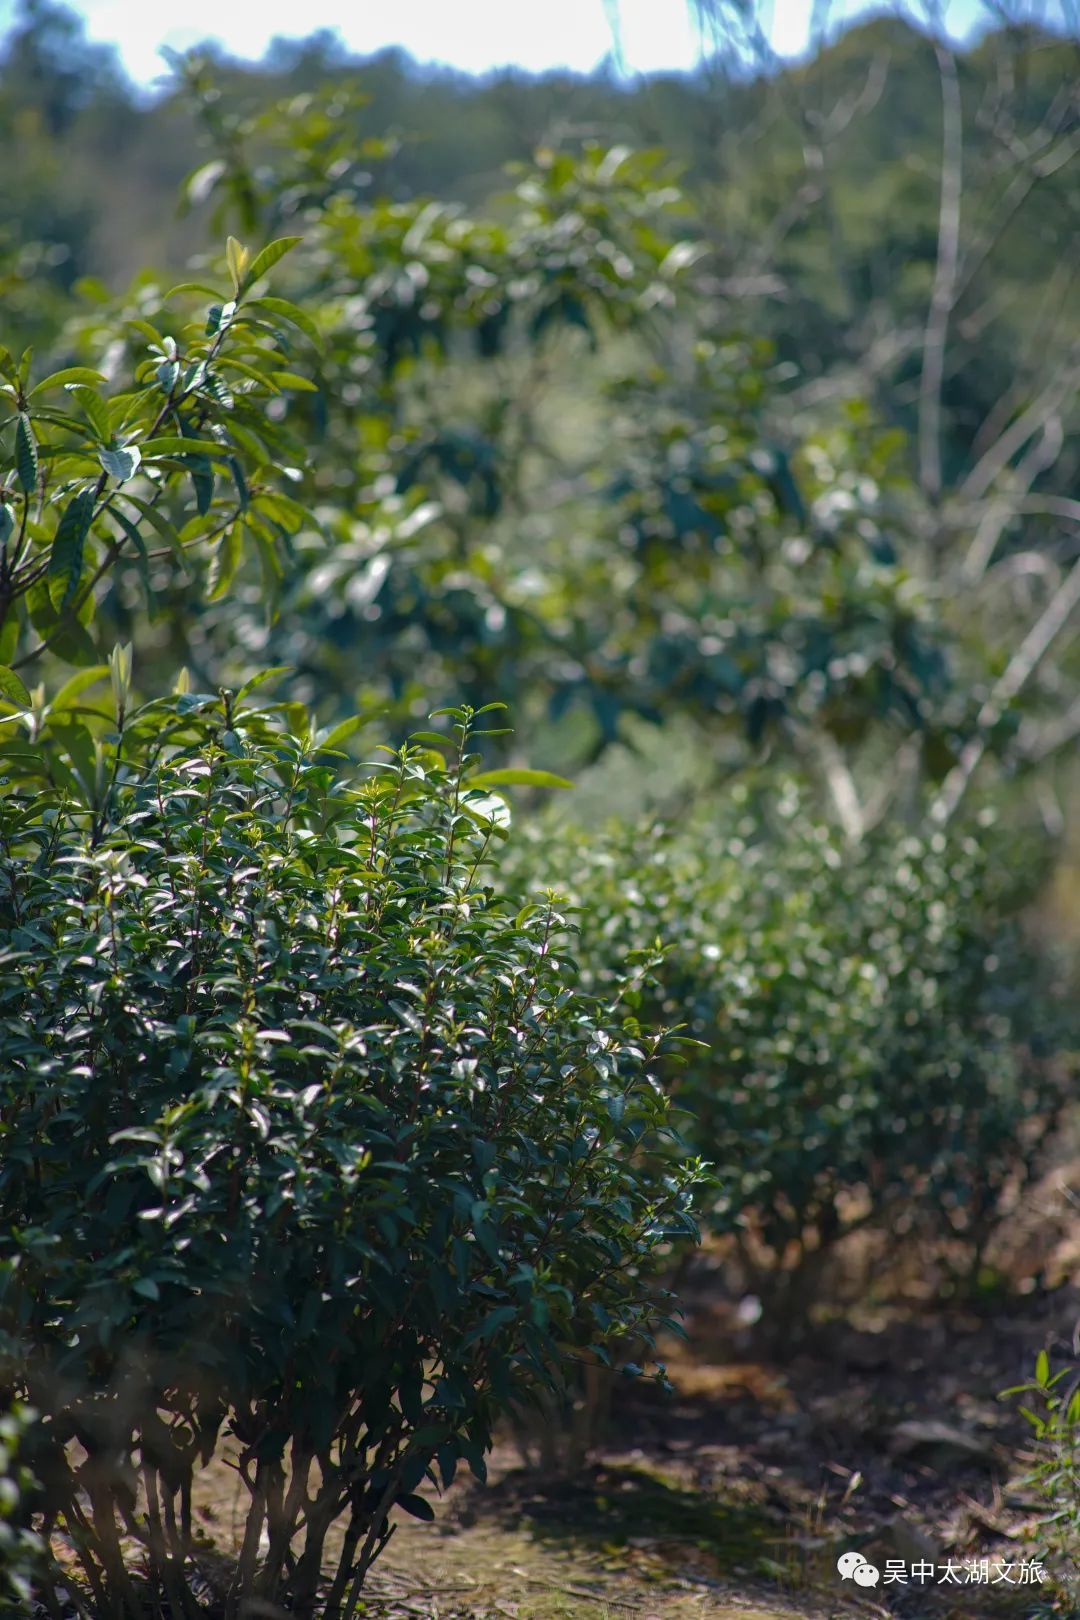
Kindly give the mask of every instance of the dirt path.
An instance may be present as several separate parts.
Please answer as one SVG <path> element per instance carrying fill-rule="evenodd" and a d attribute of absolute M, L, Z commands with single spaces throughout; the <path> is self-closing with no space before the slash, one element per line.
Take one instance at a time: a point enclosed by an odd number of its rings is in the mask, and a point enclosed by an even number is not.
<path fill-rule="evenodd" d="M 800 1581 L 794 1564 L 785 1580 L 783 1539 L 757 1515 L 688 1497 L 657 1478 L 634 1470 L 597 1475 L 594 1470 L 578 1485 L 554 1485 L 540 1494 L 520 1491 L 508 1457 L 495 1458 L 494 1474 L 505 1476 L 484 1493 L 466 1484 L 433 1503 L 437 1521 L 429 1526 L 400 1515 L 392 1541 L 370 1575 L 361 1612 L 366 1620 L 835 1620 L 873 1615 L 875 1609 L 842 1604 L 824 1607 L 792 1590 Z M 220 1461 L 196 1478 L 196 1521 L 224 1555 L 239 1549 L 243 1503 L 235 1475 Z M 767 1561 L 772 1577 L 766 1584 L 762 1561 Z"/>
<path fill-rule="evenodd" d="M 651 1570 L 626 1558 L 626 1548 L 592 1558 L 576 1549 L 556 1550 L 523 1531 L 485 1525 L 440 1536 L 411 1529 L 400 1531 L 377 1572 L 373 1573 L 368 1615 L 385 1620 L 495 1620 L 667 1620 L 821 1620 L 822 1611 L 740 1594 L 732 1584 L 703 1575 Z"/>

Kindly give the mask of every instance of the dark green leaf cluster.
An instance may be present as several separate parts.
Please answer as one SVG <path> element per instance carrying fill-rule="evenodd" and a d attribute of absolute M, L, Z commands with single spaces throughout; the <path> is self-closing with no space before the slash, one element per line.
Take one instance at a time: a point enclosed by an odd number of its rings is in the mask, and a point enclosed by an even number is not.
<path fill-rule="evenodd" d="M 544 773 L 477 772 L 471 711 L 446 715 L 459 745 L 449 759 L 433 733 L 343 781 L 330 738 L 292 732 L 279 712 L 249 710 L 240 699 L 188 693 L 122 718 L 104 805 L 95 812 L 59 789 L 0 798 L 0 1042 L 5 1056 L 0 1091 L 0 1354 L 4 1383 L 23 1389 L 45 1416 L 36 1441 L 49 1523 L 64 1522 L 106 1614 L 129 1583 L 110 1528 L 117 1509 L 144 1545 L 154 1579 L 166 1585 L 195 1553 L 190 1521 L 172 1510 L 226 1427 L 237 1442 L 252 1505 L 236 1591 L 311 1611 L 329 1524 L 346 1514 L 345 1546 L 326 1612 L 335 1616 L 385 1540 L 392 1507 L 428 1515 L 419 1487 L 451 1478 L 460 1459 L 480 1475 L 497 1414 L 559 1378 L 574 1358 L 608 1360 L 618 1339 L 647 1336 L 656 1300 L 647 1273 L 654 1252 L 694 1227 L 686 1203 L 695 1170 L 650 1168 L 649 1144 L 668 1131 L 667 1104 L 656 1076 L 662 1039 L 581 990 L 564 917 L 550 896 L 519 909 L 496 897 L 485 875 L 509 819 L 500 788 Z M 63 1448 L 77 1437 L 90 1459 L 80 1467 Z M 90 1490 L 90 1520 L 76 1498 Z"/>
<path fill-rule="evenodd" d="M 95 664 L 99 651 L 92 632 L 103 584 L 129 568 L 139 580 L 140 608 L 154 612 L 156 564 L 164 559 L 183 573 L 199 555 L 208 560 L 205 589 L 212 600 L 226 594 L 247 546 L 261 558 L 265 600 L 272 605 L 283 570 L 282 554 L 305 513 L 288 489 L 300 477 L 306 454 L 282 422 L 285 395 L 315 389 L 310 379 L 287 368 L 296 340 L 318 338 L 311 318 L 290 303 L 261 292 L 263 278 L 299 238 L 273 241 L 255 257 L 230 237 L 226 256 L 231 291 L 185 283 L 158 302 L 162 313 L 141 308 L 110 323 L 106 363 L 114 374 L 128 361 L 133 385 L 116 391 L 102 371 L 83 365 L 64 366 L 35 380 L 31 349 L 17 360 L 0 346 L 0 665 L 17 669 L 48 655 L 68 663 Z M 167 301 L 194 292 L 216 299 L 198 320 L 173 322 Z M 145 318 L 150 311 L 170 333 Z"/>

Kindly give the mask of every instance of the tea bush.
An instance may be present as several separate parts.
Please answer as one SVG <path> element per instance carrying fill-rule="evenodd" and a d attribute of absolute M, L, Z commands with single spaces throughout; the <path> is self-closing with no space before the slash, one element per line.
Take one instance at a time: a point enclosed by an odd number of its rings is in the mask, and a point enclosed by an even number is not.
<path fill-rule="evenodd" d="M 859 1224 L 888 1223 L 894 1238 L 916 1233 L 962 1246 L 974 1273 L 996 1224 L 1004 1194 L 1032 1174 L 1049 1126 L 1064 1102 L 1076 1040 L 1048 973 L 993 889 L 995 869 L 1010 872 L 999 848 L 970 834 L 921 836 L 885 830 L 855 851 L 813 813 L 791 784 L 775 784 L 757 799 L 748 781 L 732 790 L 729 809 L 694 815 L 672 827 L 612 827 L 601 841 L 569 829 L 535 831 L 515 855 L 515 872 L 533 882 L 551 872 L 583 910 L 582 959 L 599 985 L 627 950 L 653 939 L 667 951 L 642 994 L 642 1017 L 685 1023 L 686 1033 L 703 1043 L 669 1079 L 691 1117 L 688 1135 L 718 1176 L 710 1223 L 737 1238 L 749 1282 L 781 1325 L 795 1326 L 814 1299 L 821 1268 L 835 1242 Z"/>
<path fill-rule="evenodd" d="M 649 1170 L 648 1141 L 669 1129 L 667 1103 L 655 1076 L 662 1038 L 582 990 L 554 899 L 508 907 L 486 880 L 508 820 L 499 786 L 540 773 L 478 772 L 469 711 L 450 715 L 459 746 L 451 759 L 428 733 L 352 781 L 340 778 L 334 738 L 301 729 L 298 710 L 246 710 L 235 698 L 186 693 L 124 715 L 122 667 L 117 732 L 100 741 L 101 796 L 86 808 L 63 789 L 22 789 L 17 748 L 5 749 L 13 781 L 0 800 L 0 1040 L 5 1056 L 0 1103 L 0 1383 L 24 1393 L 42 1414 L 32 1453 L 47 1534 L 60 1527 L 77 1551 L 94 1616 L 134 1616 L 143 1578 L 174 1615 L 200 1613 L 188 1580 L 198 1553 L 191 1508 L 192 1472 L 232 1436 L 250 1501 L 240 1559 L 220 1600 L 230 1616 L 252 1597 L 299 1614 L 352 1615 L 367 1568 L 391 1536 L 393 1508 L 430 1519 L 423 1483 L 449 1483 L 462 1460 L 480 1477 L 498 1413 L 555 1385 L 575 1359 L 608 1361 L 618 1340 L 647 1340 L 657 1301 L 645 1270 L 657 1249 L 694 1228 L 687 1206 L 695 1169 Z M 344 1544 L 327 1592 L 319 1586 L 329 1526 L 344 1514 Z"/>

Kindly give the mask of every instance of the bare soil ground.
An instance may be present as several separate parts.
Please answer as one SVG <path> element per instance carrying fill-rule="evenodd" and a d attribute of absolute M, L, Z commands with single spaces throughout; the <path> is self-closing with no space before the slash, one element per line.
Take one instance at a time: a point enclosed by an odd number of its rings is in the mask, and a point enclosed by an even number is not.
<path fill-rule="evenodd" d="M 841 1322 L 822 1331 L 813 1345 L 784 1362 L 757 1357 L 708 1305 L 690 1313 L 690 1343 L 669 1348 L 673 1397 L 645 1385 L 623 1386 L 589 1463 L 563 1472 L 525 1467 L 510 1439 L 496 1450 L 486 1488 L 466 1478 L 437 1502 L 434 1526 L 404 1518 L 370 1579 L 365 1620 L 773 1620 L 885 1620 L 1025 1620 L 1078 1613 L 1037 1586 L 895 1582 L 862 1593 L 835 1572 L 838 1553 L 855 1548 L 884 1570 L 887 1560 L 936 1565 L 988 1558 L 992 1575 L 1031 1557 L 1026 1533 L 1033 1509 L 1019 1480 L 1024 1425 L 999 1391 L 1027 1376 L 1039 1346 L 1070 1331 L 1080 1309 L 1080 1294 L 1065 1286 L 1040 1299 L 1023 1299 L 982 1312 L 909 1309 L 874 1332 Z M 235 1474 L 219 1461 L 198 1482 L 199 1522 L 223 1553 L 239 1546 L 242 1505 Z"/>

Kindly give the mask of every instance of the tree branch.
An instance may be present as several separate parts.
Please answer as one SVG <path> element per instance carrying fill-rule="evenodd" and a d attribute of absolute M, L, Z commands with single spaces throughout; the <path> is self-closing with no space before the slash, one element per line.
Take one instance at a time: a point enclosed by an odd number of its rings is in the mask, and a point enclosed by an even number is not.
<path fill-rule="evenodd" d="M 930 499 L 938 499 L 942 486 L 942 453 L 941 438 L 942 390 L 949 319 L 953 305 L 959 258 L 962 183 L 963 119 L 958 73 L 954 53 L 938 38 L 934 46 L 938 66 L 942 100 L 942 158 L 937 255 L 933 285 L 924 338 L 918 425 L 919 477 L 921 487 Z"/>
<path fill-rule="evenodd" d="M 955 813 L 987 749 L 990 732 L 1030 678 L 1080 600 L 1080 560 L 1071 569 L 991 690 L 978 715 L 974 734 L 965 745 L 956 764 L 948 774 L 930 812 L 931 821 L 945 826 Z"/>

